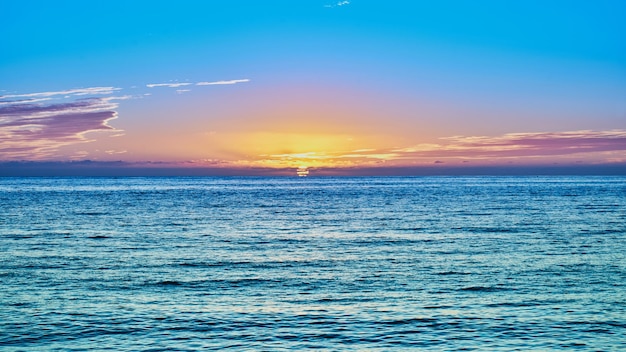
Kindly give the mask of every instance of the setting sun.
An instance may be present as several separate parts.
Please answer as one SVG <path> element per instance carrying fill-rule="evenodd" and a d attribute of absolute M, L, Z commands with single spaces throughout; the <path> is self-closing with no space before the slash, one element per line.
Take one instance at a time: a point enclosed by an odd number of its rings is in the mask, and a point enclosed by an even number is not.
<path fill-rule="evenodd" d="M 352 166 L 367 162 L 366 159 L 376 160 L 385 159 L 379 155 L 369 155 L 367 151 L 374 151 L 369 146 L 379 146 L 383 144 L 370 136 L 356 136 L 347 134 L 297 133 L 282 133 L 261 132 L 255 133 L 220 136 L 214 138 L 220 148 L 239 155 L 241 159 L 237 161 L 241 165 L 287 168 L 299 167 L 303 165 L 310 167 L 325 167 Z"/>
<path fill-rule="evenodd" d="M 296 172 L 298 176 L 303 177 L 305 177 L 309 175 L 309 172 L 308 167 L 304 166 L 300 166 L 297 170 Z"/>

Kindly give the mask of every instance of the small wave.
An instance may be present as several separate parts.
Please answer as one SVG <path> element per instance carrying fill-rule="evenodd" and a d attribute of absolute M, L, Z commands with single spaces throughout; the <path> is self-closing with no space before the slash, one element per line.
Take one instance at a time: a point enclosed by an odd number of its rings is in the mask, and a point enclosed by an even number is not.
<path fill-rule="evenodd" d="M 92 212 L 87 211 L 83 212 L 77 212 L 73 213 L 76 215 L 91 216 L 95 216 L 106 215 L 109 213 L 105 212 Z"/>
<path fill-rule="evenodd" d="M 315 302 L 322 303 L 339 303 L 346 302 L 350 303 L 361 302 L 371 302 L 376 300 L 375 298 L 365 297 L 350 297 L 348 298 L 323 298 L 315 300 Z M 300 294 L 309 294 L 311 293 L 303 292 Z"/>
<path fill-rule="evenodd" d="M 479 212 L 465 211 L 461 211 L 457 214 L 467 216 L 492 216 L 493 214 L 494 213 L 488 212 Z M 495 209 L 498 210 L 500 209 Z"/>
<path fill-rule="evenodd" d="M 437 305 L 435 306 L 424 306 L 423 309 L 448 309 L 452 308 L 451 306 L 443 305 Z"/>
<path fill-rule="evenodd" d="M 626 323 L 615 321 L 608 321 L 610 322 L 606 322 L 605 324 L 613 327 L 626 328 Z"/>
<path fill-rule="evenodd" d="M 520 231 L 521 230 L 515 228 L 493 227 L 465 227 L 459 229 L 464 230 L 471 233 L 519 233 Z"/>
<path fill-rule="evenodd" d="M 381 321 L 380 324 L 396 326 L 394 325 L 403 325 L 421 323 L 432 323 L 437 322 L 438 319 L 434 318 L 409 318 L 405 319 L 393 320 L 385 321 Z"/>
<path fill-rule="evenodd" d="M 89 239 L 105 239 L 110 238 L 109 236 L 101 235 L 95 235 L 93 236 L 88 236 Z"/>
<path fill-rule="evenodd" d="M 530 307 L 542 305 L 540 303 L 536 302 L 502 302 L 500 303 L 495 303 L 485 305 L 488 307 Z"/>
<path fill-rule="evenodd" d="M 598 328 L 592 328 L 594 329 L 589 329 L 581 330 L 586 333 L 601 334 L 611 334 L 614 332 L 608 329 Z"/>
<path fill-rule="evenodd" d="M 43 270 L 52 269 L 64 269 L 66 266 L 59 264 L 47 264 L 49 265 L 43 264 L 28 264 L 26 265 L 25 265 L 21 268 L 28 269 L 45 269 Z"/>
<path fill-rule="evenodd" d="M 563 344 L 562 343 L 561 347 L 566 348 L 571 348 L 587 346 L 587 344 L 580 342 L 571 342 L 573 343 Z"/>
<path fill-rule="evenodd" d="M 509 289 L 503 287 L 483 286 L 468 286 L 470 287 L 466 287 L 459 289 L 460 291 L 481 292 L 491 292 L 504 291 Z"/>
<path fill-rule="evenodd" d="M 402 228 L 397 228 L 398 231 L 403 231 L 418 232 L 422 232 L 427 231 L 430 229 L 426 227 L 400 227 Z"/>
<path fill-rule="evenodd" d="M 9 235 L 5 235 L 5 238 L 8 239 L 14 240 L 29 239 L 35 238 L 35 236 L 31 235 L 26 235 L 13 234 Z"/>
<path fill-rule="evenodd" d="M 219 261 L 217 262 L 185 262 L 177 263 L 178 266 L 185 267 L 209 268 L 214 267 L 224 267 L 245 266 L 249 266 L 258 265 L 259 263 L 248 261 Z"/>
<path fill-rule="evenodd" d="M 600 230 L 592 232 L 592 234 L 596 234 L 600 235 L 605 234 L 611 234 L 622 233 L 626 232 L 626 229 L 602 229 L 604 230 Z"/>
<path fill-rule="evenodd" d="M 184 262 L 182 263 L 178 263 L 179 266 L 186 267 L 203 267 L 208 265 L 206 264 L 198 263 L 188 262 Z"/>
<path fill-rule="evenodd" d="M 260 285 L 274 284 L 284 282 L 278 279 L 254 278 L 242 278 L 240 279 L 226 279 L 204 280 L 183 281 L 171 280 L 166 280 L 155 282 L 147 282 L 146 285 L 150 286 L 171 287 L 184 286 L 190 288 L 206 287 L 208 285 L 217 285 L 226 286 L 231 288 L 240 287 L 246 287 Z"/>
<path fill-rule="evenodd" d="M 154 284 L 154 285 L 161 286 L 182 286 L 182 283 L 178 281 L 164 280 L 166 281 L 162 281 L 155 283 Z"/>
<path fill-rule="evenodd" d="M 443 275 L 441 276 L 452 275 L 471 275 L 471 273 L 465 272 L 447 271 L 443 272 L 440 272 L 436 274 L 439 275 Z"/>

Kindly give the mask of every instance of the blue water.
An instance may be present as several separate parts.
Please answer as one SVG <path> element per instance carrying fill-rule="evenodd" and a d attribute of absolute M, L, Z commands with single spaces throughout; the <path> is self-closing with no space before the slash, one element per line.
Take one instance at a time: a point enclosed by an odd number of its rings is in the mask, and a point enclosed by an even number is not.
<path fill-rule="evenodd" d="M 150 350 L 375 350 L 582 350 L 597 351 L 626 350 L 626 177 L 422 177 L 402 178 L 0 178 L 0 349 L 4 351 L 101 350 L 129 351 Z"/>

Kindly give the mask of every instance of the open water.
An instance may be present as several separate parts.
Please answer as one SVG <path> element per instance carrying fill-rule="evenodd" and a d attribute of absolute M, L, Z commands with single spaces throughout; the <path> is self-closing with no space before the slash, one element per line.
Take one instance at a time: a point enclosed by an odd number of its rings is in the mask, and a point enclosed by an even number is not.
<path fill-rule="evenodd" d="M 609 351 L 626 350 L 626 177 L 532 177 L 286 178 L 0 178 L 0 351 L 110 350 L 114 351 L 201 350 L 266 351 L 283 350 L 558 350 Z"/>

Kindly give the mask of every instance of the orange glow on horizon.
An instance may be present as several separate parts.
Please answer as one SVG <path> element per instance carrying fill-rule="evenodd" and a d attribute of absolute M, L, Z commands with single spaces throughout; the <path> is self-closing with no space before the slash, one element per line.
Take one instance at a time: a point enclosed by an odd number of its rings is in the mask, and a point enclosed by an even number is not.
<path fill-rule="evenodd" d="M 241 166 L 255 166 L 285 168 L 314 167 L 329 167 L 356 166 L 387 159 L 390 155 L 374 155 L 376 148 L 387 148 L 386 137 L 368 136 L 357 136 L 339 133 L 291 133 L 257 132 L 256 133 L 234 134 L 215 136 L 215 140 L 222 150 L 228 150 L 240 155 L 240 159 L 235 163 Z"/>

